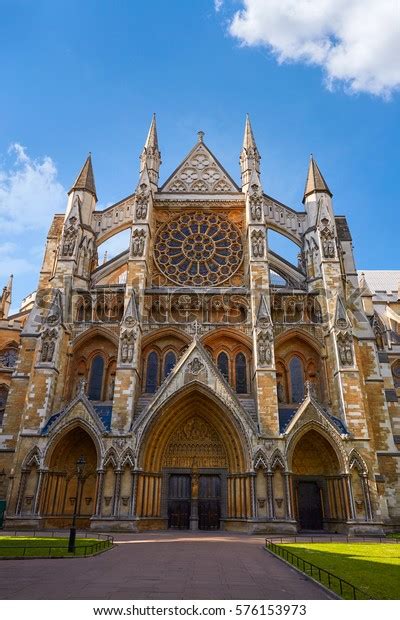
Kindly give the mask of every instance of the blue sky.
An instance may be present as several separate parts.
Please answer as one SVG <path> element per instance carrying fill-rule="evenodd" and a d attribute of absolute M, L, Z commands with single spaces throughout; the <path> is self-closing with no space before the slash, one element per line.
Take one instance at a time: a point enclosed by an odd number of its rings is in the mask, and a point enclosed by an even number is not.
<path fill-rule="evenodd" d="M 386 60 L 367 68 L 348 58 L 339 67 L 317 50 L 313 57 L 294 53 L 283 16 L 281 41 L 273 40 L 265 28 L 252 39 L 251 10 L 259 8 L 259 0 L 217 2 L 210 0 L 140 3 L 127 0 L 108 1 L 44 0 L 0 0 L 0 55 L 2 74 L 0 107 L 0 286 L 12 270 L 15 274 L 13 307 L 17 308 L 21 298 L 36 287 L 46 233 L 53 214 L 64 210 L 65 196 L 89 150 L 92 154 L 100 207 L 116 202 L 134 190 L 138 181 L 139 156 L 153 111 L 157 113 L 158 133 L 162 157 L 161 180 L 165 180 L 195 142 L 198 129 L 205 131 L 205 142 L 237 181 L 245 113 L 249 111 L 260 154 L 264 191 L 296 209 L 300 209 L 309 155 L 312 151 L 334 195 L 335 213 L 347 215 L 353 236 L 357 266 L 372 269 L 398 269 L 398 196 L 400 125 L 400 111 L 397 74 L 388 76 Z M 355 65 L 354 75 L 341 77 L 343 68 Z M 236 30 L 231 24 L 238 10 L 247 11 L 236 17 Z M 257 18 L 262 27 L 262 18 L 271 23 L 271 14 Z M 336 41 L 339 34 L 329 32 L 327 36 Z M 271 0 L 269 9 L 274 10 L 275 0 Z M 371 37 L 363 43 L 371 47 Z"/>

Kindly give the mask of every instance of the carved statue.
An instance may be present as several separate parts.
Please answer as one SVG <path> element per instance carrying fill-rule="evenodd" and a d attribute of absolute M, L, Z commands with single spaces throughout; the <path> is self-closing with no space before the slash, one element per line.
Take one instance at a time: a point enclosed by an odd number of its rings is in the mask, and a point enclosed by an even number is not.
<path fill-rule="evenodd" d="M 146 183 L 142 183 L 140 186 L 139 191 L 136 197 L 136 217 L 138 220 L 142 220 L 146 219 L 148 210 L 149 191 Z"/>
<path fill-rule="evenodd" d="M 267 329 L 259 331 L 257 339 L 258 359 L 259 366 L 269 366 L 272 361 L 272 341 L 273 339 L 271 331 L 272 330 Z"/>
<path fill-rule="evenodd" d="M 251 217 L 253 221 L 261 221 L 262 217 L 262 212 L 263 200 L 261 190 L 257 184 L 252 184 L 251 189 L 251 193 L 249 197 L 250 211 Z"/>
<path fill-rule="evenodd" d="M 131 256 L 143 256 L 144 251 L 146 234 L 143 229 L 135 229 L 132 234 L 131 251 Z"/>
<path fill-rule="evenodd" d="M 77 225 L 77 219 L 75 216 L 71 216 L 68 221 L 68 226 L 64 229 L 62 247 L 62 256 L 72 256 L 74 252 L 78 233 Z"/>
<path fill-rule="evenodd" d="M 334 234 L 332 230 L 327 226 L 321 231 L 321 239 L 323 258 L 335 258 L 336 253 L 335 252 L 335 243 Z"/>
<path fill-rule="evenodd" d="M 191 374 L 195 374 L 196 375 L 200 373 L 203 370 L 204 366 L 203 362 L 198 358 L 196 357 L 188 364 L 187 368 Z"/>
<path fill-rule="evenodd" d="M 340 333 L 337 337 L 338 350 L 340 362 L 342 366 L 352 366 L 354 362 L 352 342 L 352 337 L 350 333 Z"/>
<path fill-rule="evenodd" d="M 130 363 L 133 361 L 134 355 L 135 344 L 137 336 L 136 329 L 126 329 L 123 333 L 121 341 L 121 355 L 120 355 L 122 363 Z"/>
<path fill-rule="evenodd" d="M 41 337 L 42 343 L 40 357 L 40 362 L 51 362 L 53 359 L 55 348 L 56 343 L 57 333 L 56 329 L 46 328 L 42 333 Z"/>
<path fill-rule="evenodd" d="M 260 258 L 264 257 L 265 247 L 265 236 L 263 230 L 254 230 L 251 234 L 251 242 L 252 254 L 254 258 Z"/>

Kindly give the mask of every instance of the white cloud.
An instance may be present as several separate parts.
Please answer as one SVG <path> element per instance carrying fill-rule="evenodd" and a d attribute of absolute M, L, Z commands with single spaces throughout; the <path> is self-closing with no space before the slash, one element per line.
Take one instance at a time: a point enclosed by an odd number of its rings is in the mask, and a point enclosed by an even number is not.
<path fill-rule="evenodd" d="M 9 154 L 13 160 L 8 166 L 0 167 L 0 229 L 2 233 L 7 232 L 18 233 L 29 230 L 38 230 L 48 227 L 54 213 L 66 210 L 66 191 L 57 179 L 57 169 L 51 158 L 47 156 L 37 160 L 30 158 L 25 147 L 18 144 L 10 145 Z"/>
<path fill-rule="evenodd" d="M 331 88 L 339 81 L 351 92 L 365 92 L 384 97 L 388 97 L 400 87 L 400 0 L 243 0 L 244 8 L 234 14 L 229 27 L 230 34 L 239 39 L 242 44 L 250 46 L 267 46 L 280 62 L 294 61 L 321 66 L 325 70 L 327 86 Z"/>
<path fill-rule="evenodd" d="M 223 5 L 223 0 L 214 0 L 214 7 L 216 12 L 219 12 L 221 9 Z"/>
<path fill-rule="evenodd" d="M 5 277 L 7 280 L 10 274 L 19 275 L 33 272 L 37 270 L 37 266 L 32 261 L 25 258 L 20 258 L 15 255 L 18 251 L 18 246 L 15 244 L 10 242 L 0 243 L 0 277 L 2 281 Z M 1 282 L 1 287 L 5 283 Z"/>

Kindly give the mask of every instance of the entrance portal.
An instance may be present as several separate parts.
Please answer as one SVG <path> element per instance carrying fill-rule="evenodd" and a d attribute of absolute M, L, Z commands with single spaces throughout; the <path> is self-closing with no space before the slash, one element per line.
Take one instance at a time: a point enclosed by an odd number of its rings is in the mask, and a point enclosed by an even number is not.
<path fill-rule="evenodd" d="M 200 530 L 214 530 L 219 529 L 220 525 L 221 511 L 221 479 L 219 475 L 201 475 L 199 479 L 199 493 L 198 516 L 198 526 Z"/>
<path fill-rule="evenodd" d="M 184 474 L 173 474 L 169 476 L 168 497 L 168 527 L 172 529 L 189 529 L 190 525 L 191 491 L 191 476 Z"/>
<path fill-rule="evenodd" d="M 313 481 L 298 481 L 298 507 L 300 528 L 307 530 L 321 530 L 323 527 L 323 515 L 320 489 L 317 482 Z"/>

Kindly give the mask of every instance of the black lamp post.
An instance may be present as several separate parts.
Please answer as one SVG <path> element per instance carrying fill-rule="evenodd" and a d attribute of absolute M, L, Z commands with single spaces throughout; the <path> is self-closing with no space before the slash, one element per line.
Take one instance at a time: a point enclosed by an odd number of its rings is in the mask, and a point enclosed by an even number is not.
<path fill-rule="evenodd" d="M 82 454 L 76 463 L 77 482 L 77 486 L 76 495 L 74 503 L 74 510 L 72 524 L 70 530 L 68 546 L 68 552 L 72 553 L 75 551 L 76 531 L 76 519 L 78 515 L 78 506 L 80 486 L 83 477 L 83 473 L 86 461 Z"/>

